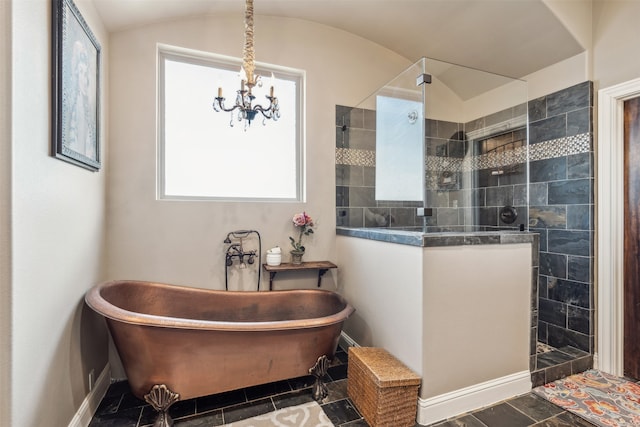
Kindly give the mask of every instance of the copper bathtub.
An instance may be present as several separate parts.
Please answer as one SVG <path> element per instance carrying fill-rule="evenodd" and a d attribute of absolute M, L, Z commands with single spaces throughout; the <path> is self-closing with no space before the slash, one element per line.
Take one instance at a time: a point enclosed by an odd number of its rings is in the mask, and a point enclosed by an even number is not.
<path fill-rule="evenodd" d="M 318 380 L 313 388 L 314 397 L 321 400 L 327 389 L 320 380 L 326 373 L 327 360 L 334 357 L 343 323 L 354 310 L 340 295 L 329 291 L 313 289 L 263 292 L 236 292 L 211 290 L 140 281 L 112 281 L 96 285 L 85 296 L 86 303 L 105 318 L 134 395 L 147 401 L 160 412 L 156 425 L 172 425 L 166 411 L 173 402 L 311 374 Z"/>

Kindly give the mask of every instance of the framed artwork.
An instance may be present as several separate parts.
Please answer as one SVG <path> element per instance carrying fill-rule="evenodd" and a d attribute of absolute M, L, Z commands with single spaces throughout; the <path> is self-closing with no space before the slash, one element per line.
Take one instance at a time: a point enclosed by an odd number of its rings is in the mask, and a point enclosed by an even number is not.
<path fill-rule="evenodd" d="M 100 148 L 100 64 L 101 48 L 95 37 L 72 0 L 52 0 L 52 7 L 52 104 L 52 156 L 93 171 L 98 171 L 101 165 Z"/>

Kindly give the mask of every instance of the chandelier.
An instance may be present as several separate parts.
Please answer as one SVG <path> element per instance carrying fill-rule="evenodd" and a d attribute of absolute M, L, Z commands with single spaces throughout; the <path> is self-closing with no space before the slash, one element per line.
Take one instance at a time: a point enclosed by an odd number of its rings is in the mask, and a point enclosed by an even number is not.
<path fill-rule="evenodd" d="M 258 113 L 262 113 L 264 125 L 268 118 L 276 121 L 280 118 L 280 114 L 278 100 L 274 95 L 273 81 L 271 84 L 269 93 L 266 97 L 270 104 L 266 107 L 259 104 L 253 105 L 255 98 L 252 92 L 255 86 L 262 87 L 261 77 L 255 74 L 254 45 L 253 6 L 253 0 L 246 0 L 244 23 L 245 25 L 245 33 L 243 53 L 243 63 L 240 72 L 240 88 L 237 92 L 235 103 L 232 107 L 227 108 L 224 104 L 225 99 L 222 94 L 222 88 L 218 86 L 218 93 L 213 103 L 213 107 L 216 112 L 231 112 L 231 117 L 230 126 L 233 127 L 234 115 L 234 111 L 238 109 L 237 116 L 237 121 L 244 121 L 244 128 L 246 129 L 256 117 Z"/>

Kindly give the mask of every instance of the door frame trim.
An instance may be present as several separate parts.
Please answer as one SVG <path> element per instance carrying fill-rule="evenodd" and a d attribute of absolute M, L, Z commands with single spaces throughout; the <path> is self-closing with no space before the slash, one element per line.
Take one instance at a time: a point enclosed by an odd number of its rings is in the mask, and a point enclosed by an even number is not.
<path fill-rule="evenodd" d="M 597 171 L 596 176 L 597 223 L 596 230 L 597 309 L 596 354 L 597 367 L 610 374 L 622 376 L 624 367 L 623 360 L 624 328 L 623 320 L 624 310 L 623 290 L 624 286 L 624 119 L 624 100 L 640 96 L 640 78 L 602 89 L 598 91 L 598 124 L 596 156 Z"/>

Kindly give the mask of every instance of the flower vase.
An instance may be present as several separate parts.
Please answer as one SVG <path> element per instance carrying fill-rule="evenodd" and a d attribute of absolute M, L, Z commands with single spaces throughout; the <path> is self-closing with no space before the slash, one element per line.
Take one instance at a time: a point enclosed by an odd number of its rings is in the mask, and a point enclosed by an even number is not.
<path fill-rule="evenodd" d="M 302 264 L 302 258 L 304 254 L 304 251 L 302 251 L 292 250 L 291 252 L 290 250 L 291 258 L 291 263 L 295 265 L 299 265 Z"/>

